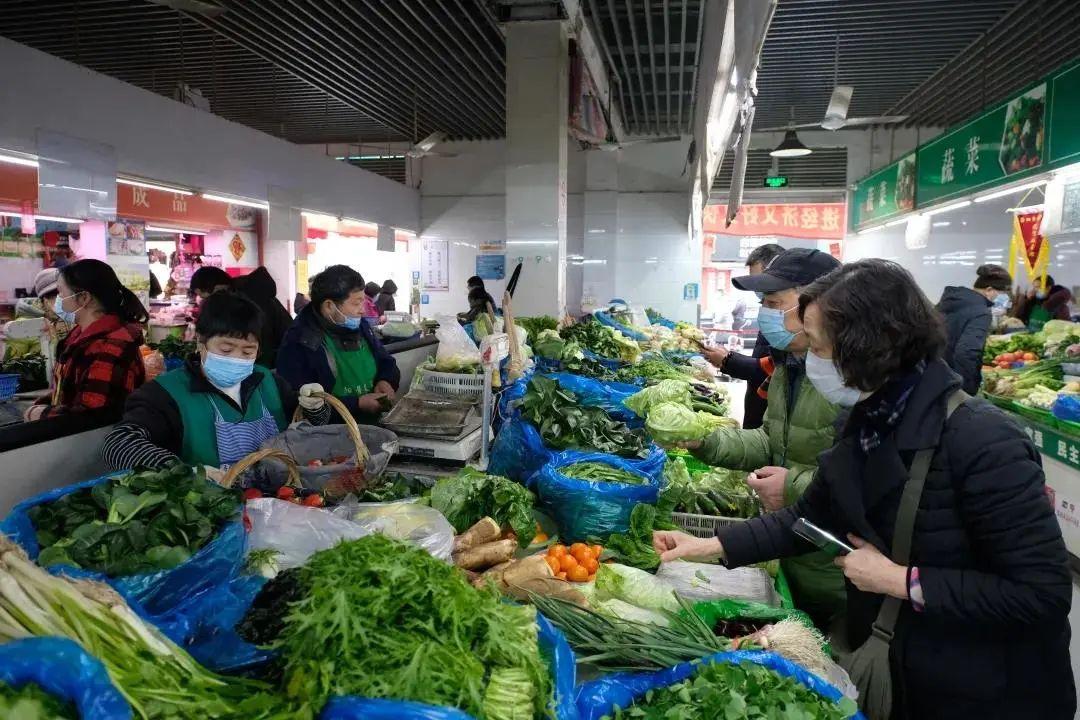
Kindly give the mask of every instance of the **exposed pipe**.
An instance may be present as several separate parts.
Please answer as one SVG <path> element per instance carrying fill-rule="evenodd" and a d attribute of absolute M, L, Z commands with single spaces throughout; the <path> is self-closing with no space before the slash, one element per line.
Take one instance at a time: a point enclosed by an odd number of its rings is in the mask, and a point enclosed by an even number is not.
<path fill-rule="evenodd" d="M 669 0 L 663 0 L 662 9 L 664 33 L 665 85 L 666 105 L 665 116 L 665 132 L 671 133 L 671 77 L 669 37 Z"/>
<path fill-rule="evenodd" d="M 621 60 L 623 73 L 625 73 L 627 86 L 627 90 L 630 94 L 630 103 L 634 121 L 634 133 L 640 132 L 640 123 L 638 117 L 637 104 L 634 100 L 638 98 L 633 92 L 629 68 L 623 46 L 621 33 L 615 11 L 614 0 L 607 0 L 608 10 L 615 36 L 617 49 Z"/>
<path fill-rule="evenodd" d="M 643 117 L 646 122 L 646 126 L 640 130 L 643 134 L 650 132 L 650 127 L 648 124 L 648 116 L 646 98 L 642 76 L 642 71 L 640 59 L 640 55 L 636 52 L 632 54 L 636 70 L 638 90 L 642 99 Z M 635 47 L 638 45 L 636 26 L 636 17 L 631 0 L 625 0 L 625 5 L 627 13 L 631 36 L 631 41 Z"/>
<path fill-rule="evenodd" d="M 685 75 L 685 59 L 686 41 L 688 0 L 682 0 L 680 44 L 681 45 L 679 66 L 681 71 L 679 79 L 678 94 L 678 113 L 679 131 L 683 132 L 687 127 L 683 120 L 683 98 L 685 93 L 683 89 L 683 83 Z"/>
<path fill-rule="evenodd" d="M 588 0 L 590 8 L 591 17 L 585 20 L 591 23 L 591 30 L 593 37 L 597 39 L 599 45 L 607 61 L 607 66 L 617 88 L 621 115 L 624 122 L 628 121 L 630 116 L 627 114 L 625 96 L 623 88 L 623 80 L 617 69 L 605 36 L 599 23 L 599 16 L 595 0 Z M 609 81 L 609 90 L 611 84 Z"/>
<path fill-rule="evenodd" d="M 656 54 L 654 50 L 650 50 L 649 55 L 651 70 L 652 87 L 654 102 L 654 118 L 653 129 L 658 135 L 660 132 L 660 100 L 656 70 Z M 651 6 L 649 0 L 644 0 L 644 6 L 646 22 L 646 29 L 648 44 L 650 48 L 654 47 L 651 13 Z"/>

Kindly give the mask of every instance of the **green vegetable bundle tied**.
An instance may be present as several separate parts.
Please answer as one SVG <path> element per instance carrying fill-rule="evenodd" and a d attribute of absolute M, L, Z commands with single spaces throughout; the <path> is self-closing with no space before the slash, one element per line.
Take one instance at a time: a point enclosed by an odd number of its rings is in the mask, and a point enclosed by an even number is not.
<path fill-rule="evenodd" d="M 92 487 L 70 493 L 53 502 L 36 506 L 27 513 L 34 526 L 41 551 L 37 562 L 43 566 L 63 564 L 116 576 L 170 569 L 182 563 L 213 538 L 226 522 L 236 516 L 240 508 L 239 493 L 208 481 L 202 471 L 179 463 L 159 471 L 137 471 L 102 481 Z"/>
<path fill-rule="evenodd" d="M 615 420 L 601 408 L 580 406 L 574 393 L 563 389 L 558 382 L 550 378 L 534 377 L 530 382 L 522 404 L 522 411 L 525 418 L 537 426 L 546 446 L 557 449 L 568 449 L 593 450 L 630 458 L 644 458 L 650 454 L 642 431 L 631 430 L 623 423 Z"/>
<path fill-rule="evenodd" d="M 589 461 L 576 463 L 559 468 L 559 473 L 565 476 L 581 480 L 639 485 L 647 483 L 647 478 L 641 475 L 617 468 L 607 463 Z"/>

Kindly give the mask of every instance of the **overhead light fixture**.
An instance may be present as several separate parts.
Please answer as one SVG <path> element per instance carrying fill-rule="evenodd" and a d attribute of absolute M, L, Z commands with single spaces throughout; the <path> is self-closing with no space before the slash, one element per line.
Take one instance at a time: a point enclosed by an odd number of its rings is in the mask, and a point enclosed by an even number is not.
<path fill-rule="evenodd" d="M 799 157 L 811 154 L 812 150 L 803 144 L 799 139 L 795 131 L 790 129 L 785 132 L 784 140 L 774 150 L 770 151 L 770 156 L 774 157 L 783 158 Z"/>
<path fill-rule="evenodd" d="M 558 245 L 558 240 L 511 240 L 506 242 L 507 245 L 536 245 L 551 246 Z"/>
<path fill-rule="evenodd" d="M 1005 197 L 1021 191 L 1031 189 L 1046 184 L 1047 180 L 1038 180 L 1001 190 L 974 198 L 974 203 L 979 203 Z"/>
<path fill-rule="evenodd" d="M 338 218 L 328 214 L 314 211 L 302 210 L 301 215 L 306 218 L 310 219 L 337 222 Z"/>
<path fill-rule="evenodd" d="M 972 200 L 965 200 L 925 211 L 924 214 L 928 216 L 933 216 L 968 206 L 972 204 Z"/>
<path fill-rule="evenodd" d="M 0 153 L 0 162 L 24 166 L 37 168 L 39 165 L 37 158 L 30 155 L 17 155 Z"/>
<path fill-rule="evenodd" d="M 878 225 L 873 227 L 860 230 L 855 235 L 862 236 L 867 235 L 884 229 L 886 225 Z"/>
<path fill-rule="evenodd" d="M 263 201 L 259 201 L 219 195 L 208 193 L 202 193 L 201 197 L 208 200 L 266 210 L 269 210 L 269 204 Z"/>
<path fill-rule="evenodd" d="M 85 222 L 81 219 L 56 216 L 40 215 L 33 215 L 34 219 L 42 221 L 63 222 L 71 224 L 77 224 Z M 24 217 L 21 213 L 5 211 L 0 211 L 0 216 L 19 218 Z"/>
<path fill-rule="evenodd" d="M 168 186 L 125 177 L 117 177 L 116 182 L 119 184 L 163 191 L 181 195 L 189 196 L 194 195 L 194 192 L 186 189 Z"/>
<path fill-rule="evenodd" d="M 893 227 L 899 225 L 908 223 L 908 217 L 904 217 L 899 219 L 893 220 L 885 223 L 885 227 Z"/>
<path fill-rule="evenodd" d="M 357 225 L 377 230 L 379 224 L 348 217 L 346 217 L 341 220 L 346 224 Z"/>
<path fill-rule="evenodd" d="M 934 227 L 947 227 L 951 225 L 951 221 L 940 221 L 938 222 L 933 222 L 932 225 Z"/>
<path fill-rule="evenodd" d="M 166 227 L 147 225 L 144 230 L 155 232 L 160 232 L 180 234 L 206 235 L 210 231 L 198 229 Z"/>

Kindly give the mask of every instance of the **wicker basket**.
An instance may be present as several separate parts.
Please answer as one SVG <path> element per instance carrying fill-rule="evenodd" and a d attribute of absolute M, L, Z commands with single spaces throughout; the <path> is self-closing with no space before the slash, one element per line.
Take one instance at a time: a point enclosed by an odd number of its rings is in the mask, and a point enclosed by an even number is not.
<path fill-rule="evenodd" d="M 674 512 L 672 516 L 672 521 L 681 527 L 688 533 L 700 538 L 709 538 L 714 537 L 717 530 L 722 527 L 744 521 L 742 518 L 703 515 L 688 513 L 682 513 Z"/>
<path fill-rule="evenodd" d="M 478 401 L 483 396 L 484 374 L 468 374 L 446 373 L 422 368 L 417 371 L 423 390 L 430 393 L 449 396 L 464 397 Z"/>
<path fill-rule="evenodd" d="M 263 460 L 277 460 L 283 463 L 287 469 L 287 485 L 294 487 L 300 487 L 298 467 L 292 457 L 280 450 L 268 449 L 261 449 L 252 453 L 230 466 L 220 483 L 224 487 L 232 487 L 235 482 L 243 473 Z"/>

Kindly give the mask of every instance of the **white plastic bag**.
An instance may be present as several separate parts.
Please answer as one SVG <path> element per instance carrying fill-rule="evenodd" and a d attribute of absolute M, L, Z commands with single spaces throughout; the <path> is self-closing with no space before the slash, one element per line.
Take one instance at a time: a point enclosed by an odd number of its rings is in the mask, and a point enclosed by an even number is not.
<path fill-rule="evenodd" d="M 758 602 L 774 607 L 780 607 L 780 598 L 774 587 L 774 580 L 764 569 L 751 567 L 729 569 L 719 565 L 678 560 L 661 564 L 656 574 L 656 578 L 670 584 L 679 595 L 694 601 L 716 600 L 726 598 Z"/>
<path fill-rule="evenodd" d="M 481 356 L 478 348 L 465 331 L 455 317 L 445 315 L 436 317 L 439 324 L 436 334 L 439 344 L 436 354 L 436 362 L 435 369 L 440 372 L 460 372 L 470 366 L 479 366 L 481 362 Z"/>
<path fill-rule="evenodd" d="M 318 551 L 332 547 L 342 540 L 353 540 L 375 532 L 371 528 L 334 515 L 320 508 L 304 506 L 272 498 L 250 500 L 246 504 L 246 512 L 251 524 L 251 531 L 248 538 L 250 550 L 269 548 L 278 552 L 276 559 L 279 569 L 283 570 L 303 565 L 311 555 Z"/>
<path fill-rule="evenodd" d="M 409 542 L 429 552 L 432 556 L 447 561 L 451 558 L 454 536 L 454 529 L 442 514 L 429 506 L 418 504 L 414 499 L 384 503 L 356 503 L 354 497 L 350 503 L 349 499 L 330 511 L 334 517 L 351 521 L 364 529 L 364 533 L 377 532 L 395 539 Z"/>

